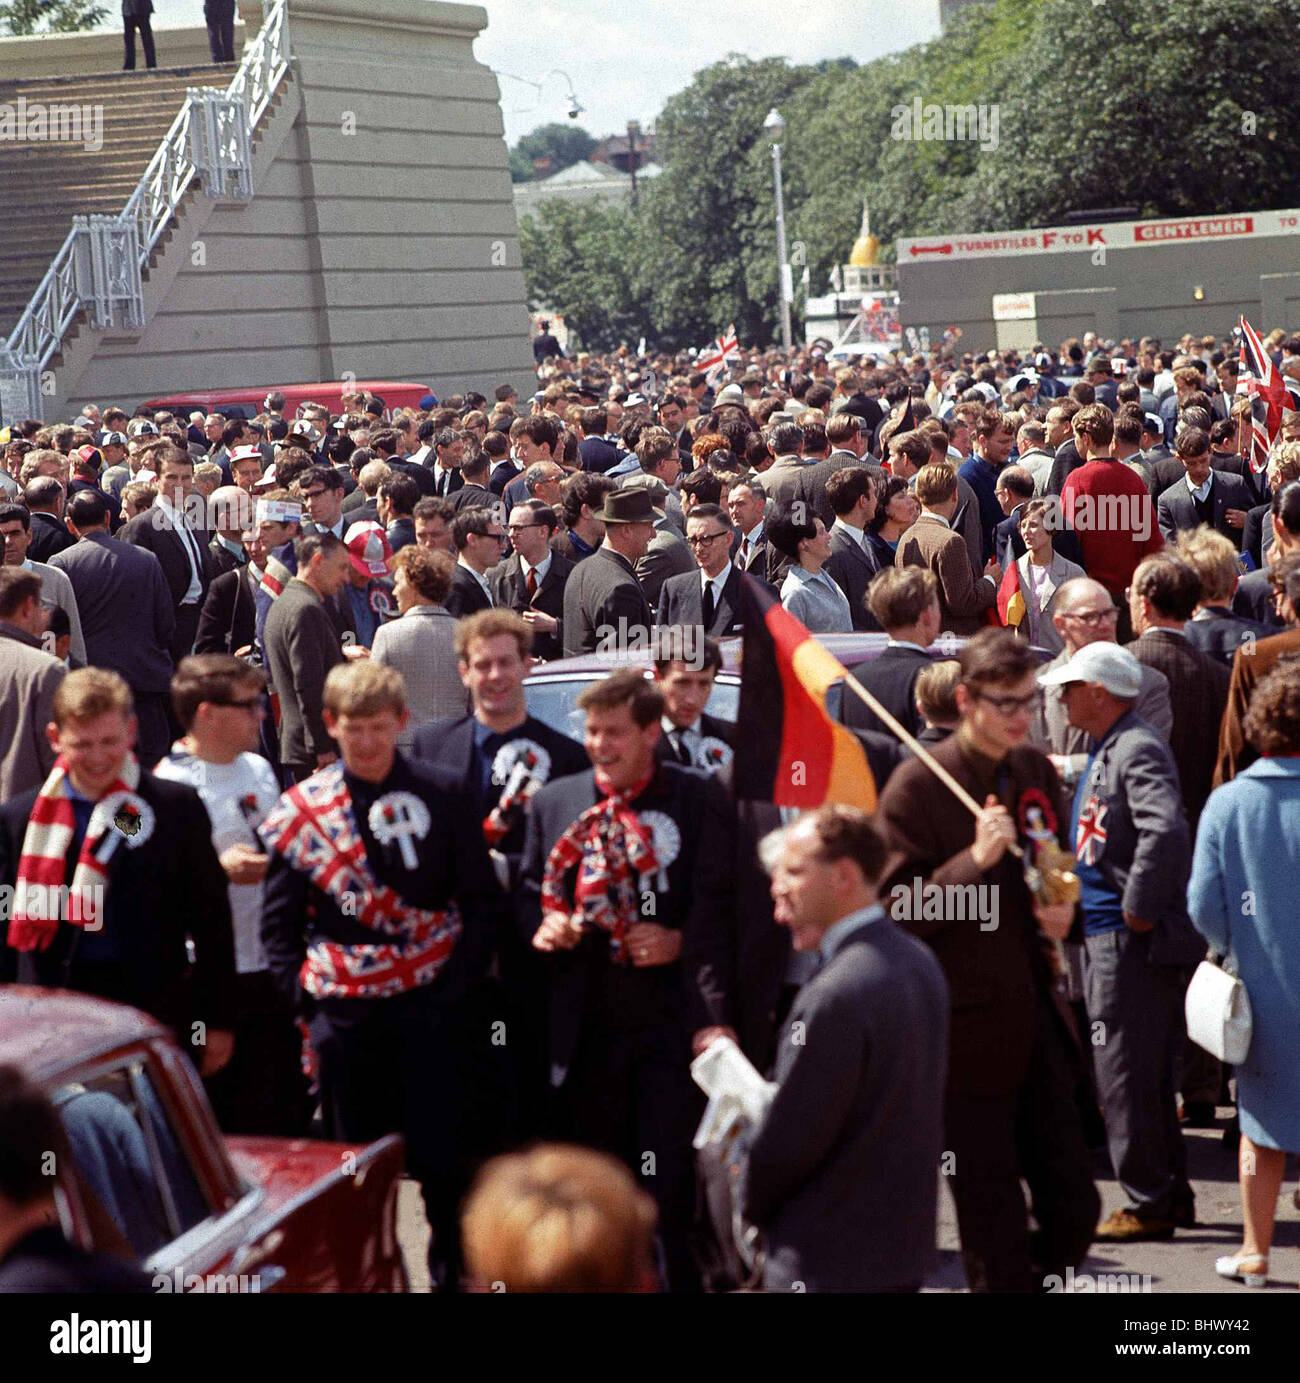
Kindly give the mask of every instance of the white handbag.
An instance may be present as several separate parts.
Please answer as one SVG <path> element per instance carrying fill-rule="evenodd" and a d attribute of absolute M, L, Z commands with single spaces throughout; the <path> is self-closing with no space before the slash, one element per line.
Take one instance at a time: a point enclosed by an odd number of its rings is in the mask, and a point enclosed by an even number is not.
<path fill-rule="evenodd" d="M 1228 1065 L 1239 1065 L 1246 1059 L 1252 1040 L 1252 1014 L 1248 994 L 1240 978 L 1223 967 L 1213 957 L 1200 962 L 1185 994 L 1185 1009 L 1187 1032 L 1191 1040 Z"/>

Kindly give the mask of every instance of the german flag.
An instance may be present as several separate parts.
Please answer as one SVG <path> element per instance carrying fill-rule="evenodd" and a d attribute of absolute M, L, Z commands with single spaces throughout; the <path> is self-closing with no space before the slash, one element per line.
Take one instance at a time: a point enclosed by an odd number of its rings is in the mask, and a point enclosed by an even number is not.
<path fill-rule="evenodd" d="M 852 731 L 832 720 L 825 709 L 826 690 L 846 673 L 844 668 L 776 598 L 772 592 L 742 572 L 741 577 L 744 632 L 740 693 L 733 778 L 735 795 L 808 810 L 829 803 L 852 805 L 874 813 L 877 801 L 876 786 L 864 750 Z"/>

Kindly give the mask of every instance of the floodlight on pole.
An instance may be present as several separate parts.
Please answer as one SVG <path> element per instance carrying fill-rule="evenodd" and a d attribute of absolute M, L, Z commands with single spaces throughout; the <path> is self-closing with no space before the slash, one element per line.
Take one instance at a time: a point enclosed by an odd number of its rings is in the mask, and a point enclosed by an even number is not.
<path fill-rule="evenodd" d="M 773 160 L 781 321 L 783 347 L 788 353 L 792 348 L 791 319 L 790 307 L 794 297 L 792 273 L 787 260 L 787 251 L 780 144 L 785 132 L 785 123 L 779 111 L 774 107 L 764 121 L 763 129 L 770 142 Z"/>

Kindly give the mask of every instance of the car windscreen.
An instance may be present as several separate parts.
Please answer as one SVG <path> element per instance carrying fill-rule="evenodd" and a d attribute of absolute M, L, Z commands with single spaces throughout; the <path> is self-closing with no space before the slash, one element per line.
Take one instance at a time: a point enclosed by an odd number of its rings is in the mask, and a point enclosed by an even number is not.
<path fill-rule="evenodd" d="M 550 727 L 581 742 L 583 738 L 583 712 L 577 707 L 577 699 L 585 689 L 604 679 L 602 674 L 594 671 L 590 674 L 570 673 L 548 678 L 545 672 L 528 677 L 524 684 L 528 712 Z M 734 676 L 725 675 L 716 681 L 706 708 L 706 713 L 733 725 L 737 717 L 739 700 L 739 682 Z"/>

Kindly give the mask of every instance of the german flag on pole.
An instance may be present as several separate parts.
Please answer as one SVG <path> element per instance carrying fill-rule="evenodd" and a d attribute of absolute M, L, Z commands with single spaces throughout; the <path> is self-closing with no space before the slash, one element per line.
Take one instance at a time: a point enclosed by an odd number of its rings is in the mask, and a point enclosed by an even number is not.
<path fill-rule="evenodd" d="M 733 776 L 735 795 L 808 810 L 829 803 L 852 805 L 873 813 L 877 802 L 876 786 L 864 750 L 852 731 L 832 720 L 825 709 L 826 691 L 846 670 L 768 590 L 743 573 L 741 577 L 744 632 L 740 695 Z"/>

